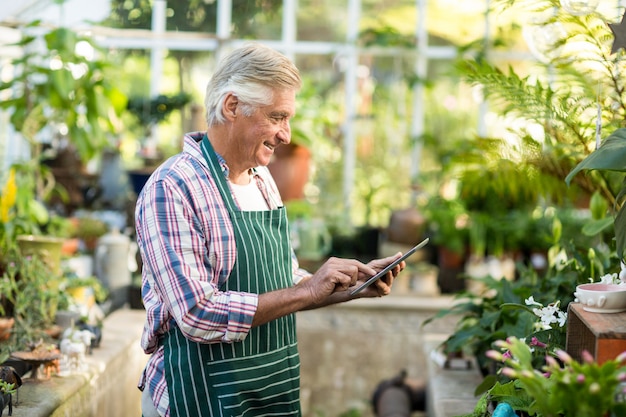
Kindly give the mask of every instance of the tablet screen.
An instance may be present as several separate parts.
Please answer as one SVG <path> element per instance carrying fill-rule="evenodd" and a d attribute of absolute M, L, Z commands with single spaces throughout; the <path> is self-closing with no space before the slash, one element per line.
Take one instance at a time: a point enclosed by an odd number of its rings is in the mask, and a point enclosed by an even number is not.
<path fill-rule="evenodd" d="M 365 282 L 350 292 L 350 295 L 354 295 L 360 292 L 379 279 L 401 262 L 405 260 L 419 249 L 426 245 L 430 239 L 428 237 L 421 242 L 406 252 L 399 258 L 388 265 L 382 270 L 370 278 Z"/>

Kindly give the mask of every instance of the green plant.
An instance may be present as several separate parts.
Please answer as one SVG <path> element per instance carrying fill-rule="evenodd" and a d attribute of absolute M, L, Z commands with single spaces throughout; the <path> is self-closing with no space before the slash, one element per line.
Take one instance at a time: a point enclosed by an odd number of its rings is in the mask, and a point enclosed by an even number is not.
<path fill-rule="evenodd" d="M 493 109 L 497 109 L 499 115 L 517 120 L 517 127 L 507 126 L 509 136 L 508 143 L 500 152 L 506 159 L 514 162 L 525 181 L 514 183 L 531 186 L 526 191 L 538 190 L 543 200 L 560 204 L 586 199 L 596 193 L 608 202 L 610 210 L 619 199 L 623 176 L 603 168 L 592 171 L 591 162 L 600 162 L 600 168 L 608 160 L 603 157 L 588 161 L 589 165 L 577 165 L 599 145 L 601 130 L 612 132 L 624 126 L 626 115 L 626 96 L 621 72 L 624 62 L 624 52 L 611 53 L 611 32 L 608 24 L 614 16 L 604 9 L 578 16 L 568 13 L 558 0 L 501 0 L 493 2 L 494 9 L 522 12 L 541 19 L 541 24 L 527 24 L 527 29 L 543 33 L 554 27 L 562 27 L 563 31 L 550 43 L 546 44 L 540 61 L 526 73 L 527 68 L 513 68 L 487 61 L 482 50 L 476 51 L 476 59 L 466 59 L 466 53 L 456 67 L 463 80 L 480 87 L 485 98 Z M 626 232 L 618 232 L 618 254 L 622 254 Z M 499 184 L 513 184 L 511 175 L 503 175 Z M 609 226 L 608 220 L 595 223 L 594 234 L 600 230 L 599 225 Z M 574 175 L 582 169 L 589 169 L 588 175 Z M 520 191 L 519 196 L 527 195 Z"/>
<path fill-rule="evenodd" d="M 80 277 L 75 274 L 65 273 L 59 287 L 61 291 L 71 292 L 71 290 L 83 287 L 87 287 L 91 288 L 96 302 L 100 303 L 105 301 L 109 295 L 108 289 L 103 285 L 101 280 L 94 276 Z M 67 308 L 69 304 L 65 302 L 59 307 L 63 308 Z"/>
<path fill-rule="evenodd" d="M 77 217 L 72 220 L 74 225 L 72 228 L 71 236 L 85 240 L 96 239 L 105 234 L 108 230 L 108 225 L 102 220 L 92 216 L 86 215 L 85 216 Z"/>
<path fill-rule="evenodd" d="M 571 171 L 566 178 L 566 182 L 569 184 L 577 174 L 584 170 L 593 170 L 605 172 L 621 173 L 622 178 L 626 178 L 622 173 L 626 173 L 626 128 L 619 128 L 610 134 L 602 143 L 603 144 L 583 160 L 575 167 Z M 624 257 L 624 251 L 626 247 L 626 206 L 624 203 L 626 195 L 626 181 L 622 181 L 622 187 L 614 198 L 615 212 L 614 228 L 616 240 L 616 248 L 617 254 L 620 259 Z"/>
<path fill-rule="evenodd" d="M 448 199 L 441 196 L 434 196 L 425 200 L 421 205 L 420 209 L 423 213 L 426 220 L 426 224 L 433 236 L 433 243 L 447 248 L 456 253 L 461 254 L 465 253 L 469 242 L 469 216 L 462 200 L 457 198 L 452 199 Z"/>
<path fill-rule="evenodd" d="M 13 243 L 18 235 L 27 234 L 43 234 L 49 225 L 52 217 L 43 203 L 35 197 L 35 178 L 34 171 L 24 164 L 17 163 L 12 165 L 8 171 L 0 199 L 0 215 L 2 222 L 0 226 L 0 253 L 4 254 Z"/>
<path fill-rule="evenodd" d="M 594 246 L 590 240 L 575 241 L 579 238 L 573 233 L 563 234 L 563 223 L 568 223 L 568 210 L 561 211 L 549 210 L 553 213 L 545 218 L 551 222 L 543 224 L 551 229 L 551 235 L 545 239 L 551 244 L 547 251 L 547 268 L 541 274 L 530 265 L 518 264 L 518 275 L 514 281 L 488 276 L 479 280 L 484 287 L 483 291 L 477 294 L 465 291 L 456 295 L 456 301 L 452 307 L 440 311 L 424 323 L 449 315 L 459 316 L 455 330 L 446 340 L 443 345 L 445 353 L 463 353 L 471 356 L 475 356 L 484 374 L 490 374 L 493 363 L 485 355 L 495 341 L 512 336 L 529 339 L 534 336 L 543 343 L 562 348 L 565 346 L 565 324 L 561 318 L 558 326 L 549 329 L 540 326 L 544 308 L 553 309 L 549 306 L 557 306 L 562 311 L 567 311 L 567 307 L 572 300 L 576 285 L 598 279 L 609 271 L 618 269 L 619 262 L 614 253 L 602 242 L 596 242 Z M 489 385 L 494 380 L 488 380 L 484 384 Z M 580 222 L 577 227 L 573 228 L 580 231 Z"/>
<path fill-rule="evenodd" d="M 3 287 L 14 290 L 3 294 L 10 304 L 11 316 L 15 318 L 15 325 L 11 340 L 11 344 L 22 347 L 29 342 L 48 337 L 46 331 L 54 325 L 56 313 L 66 296 L 59 288 L 61 279 L 53 274 L 48 264 L 43 257 L 37 254 L 23 255 L 18 247 L 13 246 L 8 253 L 4 253 L 5 270 L 1 280 Z"/>
<path fill-rule="evenodd" d="M 501 350 L 492 350 L 488 352 L 489 356 L 503 365 L 499 372 L 508 378 L 509 382 L 495 384 L 485 395 L 486 400 L 507 403 L 514 409 L 538 417 L 553 417 L 562 416 L 573 417 L 622 416 L 626 414 L 626 400 L 623 394 L 623 384 L 626 380 L 626 353 L 599 365 L 587 351 L 583 352 L 583 362 L 574 361 L 565 351 L 558 349 L 546 349 L 545 345 L 537 342 L 529 344 L 514 337 L 510 337 L 505 340 L 499 340 L 494 344 Z M 544 355 L 543 365 L 538 367 L 536 363 L 537 351 Z M 487 416 L 486 410 L 476 410 L 472 417 Z M 478 403 L 484 409 L 485 400 Z"/>
<path fill-rule="evenodd" d="M 0 380 L 0 393 L 5 394 L 14 394 L 18 391 L 17 390 L 15 383 L 9 383 L 3 380 Z"/>
<path fill-rule="evenodd" d="M 36 21 L 24 27 L 22 38 L 16 45 L 23 49 L 24 54 L 10 62 L 16 69 L 14 77 L 10 81 L 0 83 L 0 92 L 8 91 L 10 98 L 0 102 L 0 107 L 11 111 L 11 125 L 29 141 L 33 149 L 33 160 L 41 156 L 40 134 L 44 128 L 51 128 L 54 135 L 61 135 L 74 145 L 83 161 L 91 159 L 109 144 L 108 134 L 116 131 L 115 117 L 120 115 L 126 105 L 126 97 L 114 86 L 114 80 L 107 77 L 106 71 L 112 64 L 90 38 L 81 36 L 69 29 L 61 27 L 47 31 Z M 37 47 L 41 41 L 44 48 Z"/>
<path fill-rule="evenodd" d="M 185 92 L 173 95 L 167 95 L 161 94 L 155 97 L 151 98 L 140 96 L 136 97 L 132 97 L 128 100 L 127 109 L 137 120 L 142 131 L 140 140 L 141 142 L 139 151 L 144 160 L 154 159 L 158 160 L 163 158 L 162 149 L 146 149 L 147 145 L 147 141 L 152 135 L 152 131 L 153 127 L 166 120 L 170 114 L 176 110 L 182 110 L 191 100 L 191 96 Z M 153 164 L 157 161 L 148 161 L 149 166 Z"/>

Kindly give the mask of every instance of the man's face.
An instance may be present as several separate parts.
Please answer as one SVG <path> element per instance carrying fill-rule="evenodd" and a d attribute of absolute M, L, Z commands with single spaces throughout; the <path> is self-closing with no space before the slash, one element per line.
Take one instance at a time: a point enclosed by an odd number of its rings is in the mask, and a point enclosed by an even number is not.
<path fill-rule="evenodd" d="M 234 124 L 238 147 L 237 152 L 240 161 L 247 164 L 251 167 L 268 165 L 276 147 L 282 144 L 289 144 L 291 139 L 290 120 L 295 113 L 295 90 L 275 90 L 273 97 L 273 103 L 256 109 L 252 115 L 247 117 L 242 114 L 238 115 L 237 120 Z"/>

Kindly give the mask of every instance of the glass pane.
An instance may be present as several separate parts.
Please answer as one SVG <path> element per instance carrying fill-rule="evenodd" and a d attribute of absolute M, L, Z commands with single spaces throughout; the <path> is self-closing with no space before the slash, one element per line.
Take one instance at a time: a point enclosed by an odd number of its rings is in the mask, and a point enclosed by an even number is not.
<path fill-rule="evenodd" d="M 463 45 L 484 38 L 485 32 L 485 22 L 486 0 L 439 0 L 427 2 L 427 10 L 426 23 L 430 36 L 434 38 L 438 38 L 457 45 Z"/>
<path fill-rule="evenodd" d="M 306 41 L 329 42 L 344 42 L 346 38 L 346 30 L 348 19 L 348 0 L 300 0 L 297 13 L 297 36 L 298 40 Z"/>
<path fill-rule="evenodd" d="M 276 40 L 281 38 L 282 18 L 282 0 L 266 0 L 260 1 L 238 0 L 234 0 L 232 14 L 232 37 L 235 39 L 269 39 Z"/>

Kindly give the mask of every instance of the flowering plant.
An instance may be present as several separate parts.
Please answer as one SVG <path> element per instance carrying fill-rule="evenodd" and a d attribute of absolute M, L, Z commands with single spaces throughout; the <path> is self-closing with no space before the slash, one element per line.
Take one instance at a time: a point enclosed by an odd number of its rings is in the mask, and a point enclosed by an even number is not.
<path fill-rule="evenodd" d="M 495 345 L 501 350 L 491 350 L 487 353 L 489 357 L 504 364 L 499 372 L 508 378 L 509 382 L 497 383 L 483 396 L 473 416 L 483 416 L 482 411 L 486 412 L 486 405 L 488 401 L 507 403 L 515 410 L 529 416 L 546 417 L 556 417 L 560 416 L 575 417 L 624 416 L 626 412 L 625 384 L 626 380 L 626 351 L 614 359 L 598 364 L 588 352 L 582 352 L 582 362 L 575 361 L 571 356 L 561 349 L 552 349 L 534 339 L 529 343 L 512 337 L 505 340 L 497 341 Z M 534 363 L 533 357 L 536 350 L 545 351 L 544 364 L 539 370 Z"/>

